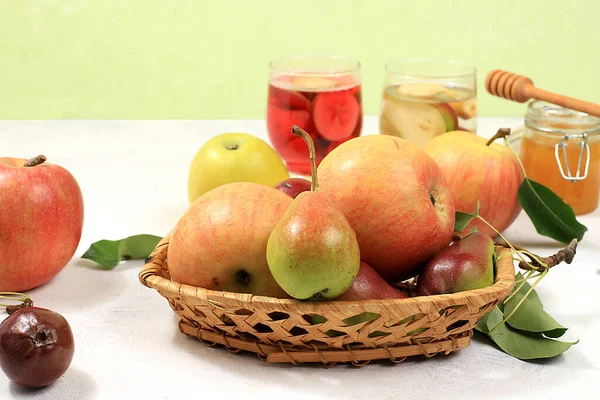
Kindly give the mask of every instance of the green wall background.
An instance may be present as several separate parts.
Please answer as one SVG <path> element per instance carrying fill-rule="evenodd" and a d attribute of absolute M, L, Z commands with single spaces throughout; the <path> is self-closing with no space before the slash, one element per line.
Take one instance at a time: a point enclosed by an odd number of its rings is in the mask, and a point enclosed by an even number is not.
<path fill-rule="evenodd" d="M 366 114 L 377 114 L 385 62 L 405 57 L 420 57 L 452 59 L 474 64 L 478 69 L 480 115 L 523 115 L 526 106 L 489 96 L 482 86 L 488 71 L 498 68 L 529 75 L 538 87 L 598 102 L 600 50 L 598 19 L 600 4 L 598 0 L 572 1 L 396 0 L 346 1 L 308 0 L 296 1 L 274 0 L 212 0 L 1 0 L 0 8 L 0 119 L 59 119 L 63 118 L 122 119 L 154 119 L 263 118 L 265 110 L 268 60 L 275 56 L 297 53 L 333 53 L 355 57 L 362 62 L 364 108 Z"/>

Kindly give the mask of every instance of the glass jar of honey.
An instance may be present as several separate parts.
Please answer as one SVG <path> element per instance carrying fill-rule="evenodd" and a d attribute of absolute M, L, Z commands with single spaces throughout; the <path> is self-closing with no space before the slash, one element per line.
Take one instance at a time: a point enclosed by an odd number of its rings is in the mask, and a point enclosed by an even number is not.
<path fill-rule="evenodd" d="M 580 215 L 590 213 L 598 207 L 600 195 L 600 118 L 542 101 L 534 101 L 529 103 L 525 119 L 525 125 L 520 146 L 520 157 L 529 178 L 548 187 L 574 209 L 575 214 Z"/>

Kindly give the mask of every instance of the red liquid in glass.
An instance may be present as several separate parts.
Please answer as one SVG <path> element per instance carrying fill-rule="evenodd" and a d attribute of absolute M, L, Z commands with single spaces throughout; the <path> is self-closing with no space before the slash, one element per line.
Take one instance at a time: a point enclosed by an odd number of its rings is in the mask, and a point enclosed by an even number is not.
<path fill-rule="evenodd" d="M 350 76 L 346 76 L 331 78 L 327 77 L 287 76 L 280 76 L 269 83 L 267 115 L 267 129 L 272 144 L 286 163 L 289 171 L 303 175 L 310 175 L 310 164 L 308 148 L 303 139 L 292 134 L 291 129 L 294 124 L 310 133 L 315 145 L 317 165 L 331 151 L 343 142 L 359 136 L 361 131 L 362 121 L 361 86 Z"/>

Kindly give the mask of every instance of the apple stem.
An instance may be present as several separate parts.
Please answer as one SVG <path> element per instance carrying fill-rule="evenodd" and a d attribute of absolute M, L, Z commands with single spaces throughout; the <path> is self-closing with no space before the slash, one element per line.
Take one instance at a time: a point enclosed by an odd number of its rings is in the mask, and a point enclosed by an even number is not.
<path fill-rule="evenodd" d="M 494 141 L 500 138 L 504 138 L 512 133 L 510 128 L 500 128 L 494 136 L 489 139 L 486 143 L 486 146 L 490 146 Z"/>
<path fill-rule="evenodd" d="M 5 299 L 14 301 L 18 301 L 21 303 L 16 305 L 12 304 L 0 304 L 1 307 L 6 307 L 6 311 L 9 315 L 18 310 L 26 307 L 33 306 L 33 302 L 30 297 L 25 294 L 16 292 L 0 292 L 0 299 Z"/>
<path fill-rule="evenodd" d="M 24 167 L 31 167 L 43 164 L 47 159 L 44 155 L 39 155 L 35 157 L 28 160 L 23 166 Z"/>
<path fill-rule="evenodd" d="M 303 138 L 307 145 L 309 150 L 310 163 L 311 167 L 311 191 L 316 191 L 319 187 L 317 175 L 316 160 L 314 143 L 311 136 L 304 130 L 294 124 L 292 127 L 292 133 L 297 136 Z"/>

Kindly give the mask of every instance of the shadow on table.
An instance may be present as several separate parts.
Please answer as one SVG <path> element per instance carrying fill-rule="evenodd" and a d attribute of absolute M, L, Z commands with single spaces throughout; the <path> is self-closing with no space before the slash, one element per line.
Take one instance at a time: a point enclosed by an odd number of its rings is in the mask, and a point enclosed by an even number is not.
<path fill-rule="evenodd" d="M 309 398 L 313 395 L 332 399 L 347 398 L 348 393 L 357 393 L 357 398 L 370 398 L 373 388 L 377 388 L 377 398 L 392 398 L 390 390 L 399 390 L 410 381 L 410 372 L 420 375 L 431 361 L 425 357 L 412 357 L 399 364 L 395 364 L 388 360 L 376 360 L 363 367 L 356 367 L 348 363 L 340 363 L 326 370 L 320 363 L 307 363 L 295 366 L 289 363 L 268 363 L 258 359 L 254 353 L 247 352 L 231 353 L 223 346 L 217 345 L 210 347 L 193 338 L 178 332 L 173 338 L 173 344 L 181 348 L 186 352 L 199 357 L 205 365 L 210 364 L 214 367 L 228 372 L 233 376 L 245 377 L 240 379 L 252 382 L 247 384 L 258 392 L 267 391 L 271 385 L 279 385 L 295 392 L 305 392 Z M 455 354 L 435 356 L 438 366 L 449 363 L 454 364 L 453 360 L 459 356 Z"/>
<path fill-rule="evenodd" d="M 41 397 L 50 399 L 73 400 L 85 400 L 95 398 L 96 384 L 94 380 L 91 376 L 79 369 L 75 368 L 70 368 L 62 377 L 53 384 L 42 388 L 30 388 L 21 386 L 11 382 L 10 387 L 10 392 L 13 398 L 20 398 Z"/>
<path fill-rule="evenodd" d="M 274 384 L 297 392 L 334 398 L 373 398 L 373 388 L 377 388 L 377 398 L 395 398 L 403 390 L 409 386 L 414 393 L 429 393 L 429 398 L 443 398 L 448 394 L 444 388 L 450 388 L 461 382 L 461 393 L 479 393 L 485 384 L 486 396 L 518 396 L 522 387 L 534 386 L 540 390 L 559 385 L 564 376 L 565 368 L 571 368 L 576 364 L 579 371 L 596 369 L 575 346 L 566 354 L 553 359 L 532 362 L 521 361 L 505 354 L 484 335 L 475 335 L 471 346 L 449 355 L 438 355 L 429 359 L 421 356 L 411 357 L 398 365 L 386 360 L 374 361 L 363 367 L 355 367 L 350 364 L 338 364 L 327 370 L 317 363 L 300 365 L 267 363 L 258 359 L 255 354 L 246 352 L 232 354 L 221 346 L 208 347 L 200 342 L 177 331 L 172 342 L 187 353 L 200 357 L 204 365 L 210 365 L 229 373 L 259 392 L 267 390 Z M 431 391 L 433 382 L 437 389 Z"/>
<path fill-rule="evenodd" d="M 98 270 L 90 273 L 90 269 L 79 266 L 77 262 L 71 263 L 48 283 L 27 293 L 31 298 L 41 306 L 43 304 L 49 308 L 61 306 L 56 311 L 63 313 L 68 313 L 72 310 L 79 311 L 86 309 L 92 309 L 97 306 L 125 295 L 131 286 L 142 286 L 134 279 L 128 279 L 126 275 L 127 271 L 112 271 Z M 141 263 L 136 263 L 136 268 L 141 268 Z"/>

